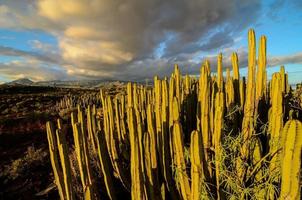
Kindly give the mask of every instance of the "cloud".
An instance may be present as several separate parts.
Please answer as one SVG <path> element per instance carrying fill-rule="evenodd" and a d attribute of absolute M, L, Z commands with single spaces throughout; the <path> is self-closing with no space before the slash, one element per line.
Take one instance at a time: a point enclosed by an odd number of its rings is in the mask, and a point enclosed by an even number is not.
<path fill-rule="evenodd" d="M 41 54 L 34 52 L 19 50 L 14 48 L 2 46 L 0 46 L 0 55 L 8 56 L 21 57 L 29 59 L 40 60 L 38 61 L 55 64 L 60 64 L 60 58 L 55 55 L 51 55 Z"/>
<path fill-rule="evenodd" d="M 289 64 L 302 64 L 302 52 L 299 52 L 299 53 L 283 56 L 278 56 L 272 57 L 268 59 L 268 65 L 271 66 L 279 66 Z"/>
<path fill-rule="evenodd" d="M 27 42 L 31 45 L 31 46 L 33 49 L 41 51 L 44 53 L 58 54 L 58 50 L 56 49 L 54 45 L 48 43 L 44 43 L 38 40 L 31 40 Z"/>
<path fill-rule="evenodd" d="M 9 62 L 3 63 L 0 64 L 0 73 L 3 78 L 12 80 L 22 78 L 29 78 L 34 81 L 51 80 L 59 80 L 68 78 L 67 72 L 63 70 L 59 67 L 56 67 L 52 65 L 46 65 L 45 63 L 35 60 L 28 60 L 24 59 L 26 60 L 14 60 Z"/>
<path fill-rule="evenodd" d="M 23 0 L 4 1 L 0 7 L 0 27 L 20 29 L 36 29 L 51 33 L 57 37 L 62 60 L 58 59 L 62 67 L 71 76 L 79 76 L 93 78 L 115 77 L 115 79 L 137 79 L 141 77 L 150 77 L 155 73 L 168 74 L 176 61 L 180 64 L 191 68 L 201 64 L 193 60 L 193 56 L 208 52 L 212 52 L 218 49 L 231 47 L 235 42 L 234 38 L 238 37 L 241 32 L 256 22 L 261 11 L 261 0 L 202 0 L 168 0 L 164 1 L 158 0 L 148 0 L 144 1 L 138 0 L 89 0 Z M 4 49 L 3 53 L 22 54 L 22 56 L 31 57 L 48 62 L 57 62 L 57 56 L 49 58 L 48 54 L 38 55 L 34 53 Z M 155 58 L 154 54 L 161 43 L 165 45 L 161 58 Z M 52 50 L 36 41 L 31 44 L 36 48 Z"/>

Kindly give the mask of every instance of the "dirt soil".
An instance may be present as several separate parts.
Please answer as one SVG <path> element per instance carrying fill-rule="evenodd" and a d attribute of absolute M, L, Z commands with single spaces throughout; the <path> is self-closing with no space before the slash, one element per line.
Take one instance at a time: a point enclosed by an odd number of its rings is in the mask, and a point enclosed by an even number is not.
<path fill-rule="evenodd" d="M 0 199 L 12 199 L 16 200 L 21 199 L 59 199 L 57 191 L 53 183 L 53 176 L 49 158 L 47 138 L 45 128 L 46 121 L 50 120 L 54 120 L 58 117 L 55 106 L 57 101 L 67 94 L 76 94 L 80 90 L 45 87 L 9 86 L 0 86 L 0 189 Z"/>

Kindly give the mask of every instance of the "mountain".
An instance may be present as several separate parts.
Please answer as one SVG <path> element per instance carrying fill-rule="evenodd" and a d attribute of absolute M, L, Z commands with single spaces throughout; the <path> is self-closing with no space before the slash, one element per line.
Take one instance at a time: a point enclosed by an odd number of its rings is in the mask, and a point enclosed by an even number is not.
<path fill-rule="evenodd" d="M 12 86 L 18 85 L 22 85 L 29 86 L 34 84 L 34 82 L 27 78 L 23 78 L 19 79 L 6 83 L 6 85 L 14 85 Z"/>
<path fill-rule="evenodd" d="M 91 88 L 89 89 L 95 88 L 93 89 L 104 87 L 121 87 L 126 84 L 126 81 L 108 80 L 60 80 L 42 81 L 34 82 L 27 78 L 21 78 L 23 79 L 19 79 L 9 82 L 5 83 L 2 85 L 15 86 L 33 86 L 52 87 L 73 88 Z"/>

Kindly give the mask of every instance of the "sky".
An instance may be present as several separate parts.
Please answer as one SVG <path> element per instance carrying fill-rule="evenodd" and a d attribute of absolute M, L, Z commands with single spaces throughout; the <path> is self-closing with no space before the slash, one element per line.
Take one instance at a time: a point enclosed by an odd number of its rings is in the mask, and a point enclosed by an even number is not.
<path fill-rule="evenodd" d="M 224 68 L 230 67 L 230 54 L 237 51 L 242 74 L 246 75 L 247 55 L 247 33 L 250 28 L 255 29 L 257 42 L 261 35 L 267 36 L 268 75 L 278 71 L 281 65 L 285 66 L 291 84 L 302 82 L 302 0 L 164 0 L 60 0 L 0 0 L 0 83 L 20 78 L 29 78 L 34 81 L 55 80 L 76 80 L 93 79 L 138 81 L 151 78 L 155 75 L 168 76 L 172 72 L 174 64 L 178 64 L 183 74 L 198 75 L 201 63 L 206 59 L 210 60 L 212 71 L 216 71 L 216 55 L 221 52 L 223 56 L 223 64 Z"/>

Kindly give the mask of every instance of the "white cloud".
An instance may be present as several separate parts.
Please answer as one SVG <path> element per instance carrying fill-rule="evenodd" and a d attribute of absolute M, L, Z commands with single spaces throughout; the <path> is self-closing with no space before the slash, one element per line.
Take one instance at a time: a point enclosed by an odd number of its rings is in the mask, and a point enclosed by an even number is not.
<path fill-rule="evenodd" d="M 279 66 L 289 64 L 302 64 L 302 52 L 301 52 L 293 54 L 284 56 L 275 56 L 268 59 L 268 65 L 271 66 Z"/>
<path fill-rule="evenodd" d="M 11 80 L 22 78 L 29 78 L 34 81 L 51 80 L 62 79 L 66 79 L 67 75 L 65 71 L 59 68 L 55 67 L 51 65 L 44 65 L 46 64 L 37 60 L 28 60 L 26 59 L 21 61 L 19 60 L 14 60 L 9 62 L 3 63 L 0 64 L 0 75 L 6 79 Z"/>

